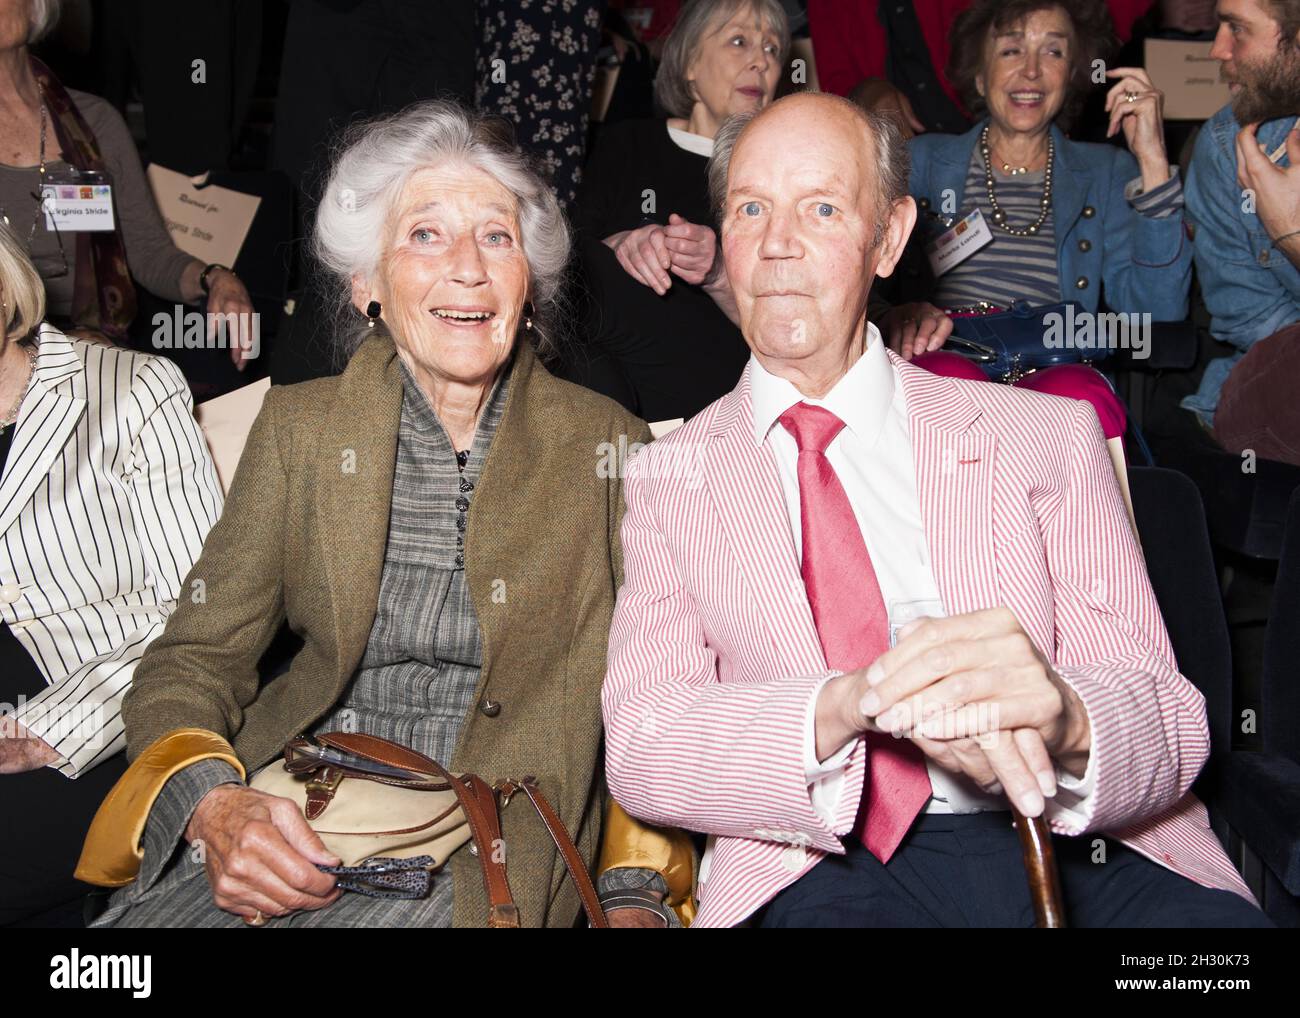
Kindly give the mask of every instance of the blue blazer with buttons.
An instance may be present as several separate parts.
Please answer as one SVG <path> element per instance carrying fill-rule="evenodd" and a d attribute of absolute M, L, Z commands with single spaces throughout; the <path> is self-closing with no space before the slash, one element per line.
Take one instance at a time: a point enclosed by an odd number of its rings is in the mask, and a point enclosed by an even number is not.
<path fill-rule="evenodd" d="M 1097 311 L 1104 288 L 1107 308 L 1115 312 L 1150 313 L 1155 321 L 1177 321 L 1187 317 L 1193 252 L 1181 214 L 1159 219 L 1139 214 L 1125 197 L 1126 184 L 1141 176 L 1135 159 L 1128 151 L 1109 145 L 1070 141 L 1054 126 L 1050 129 L 1055 145 L 1052 204 L 1062 300 L 1073 302 L 1089 311 Z M 922 134 L 909 141 L 911 161 L 910 192 L 920 208 L 916 233 L 924 240 L 946 228 L 932 215 L 950 207 L 967 212 L 972 205 L 962 199 L 971 158 L 987 119 L 962 135 Z"/>

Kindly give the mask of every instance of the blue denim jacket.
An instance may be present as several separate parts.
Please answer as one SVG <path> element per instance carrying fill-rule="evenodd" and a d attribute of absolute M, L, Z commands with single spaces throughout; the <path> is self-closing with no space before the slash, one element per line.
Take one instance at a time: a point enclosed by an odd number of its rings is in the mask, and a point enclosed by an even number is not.
<path fill-rule="evenodd" d="M 1113 146 L 1070 141 L 1055 126 L 1050 130 L 1055 146 L 1053 173 L 1053 214 L 1062 299 L 1096 312 L 1103 287 L 1110 310 L 1128 313 L 1149 313 L 1157 321 L 1177 321 L 1187 317 L 1193 255 L 1182 215 L 1154 218 L 1139 214 L 1126 198 L 1126 186 L 1141 174 L 1131 153 Z M 912 162 L 909 190 L 920 206 L 917 232 L 933 230 L 933 214 L 945 211 L 945 190 L 960 210 L 970 160 L 986 120 L 962 135 L 921 134 L 908 142 Z"/>
<path fill-rule="evenodd" d="M 1214 360 L 1208 365 L 1197 393 L 1184 399 L 1182 406 L 1197 413 L 1204 423 L 1211 425 L 1222 387 L 1232 369 L 1252 344 L 1300 320 L 1300 273 L 1280 251 L 1275 250 L 1257 215 L 1252 211 L 1237 177 L 1236 135 L 1240 128 L 1229 105 L 1204 124 L 1198 137 L 1188 174 L 1185 200 L 1186 214 L 1193 228 L 1195 259 L 1202 293 L 1212 319 L 1210 329 L 1215 338 L 1238 348 L 1232 356 Z M 1290 117 L 1261 124 L 1257 137 L 1270 153 L 1283 143 L 1297 118 Z M 1285 153 L 1279 161 L 1280 166 L 1290 165 Z"/>

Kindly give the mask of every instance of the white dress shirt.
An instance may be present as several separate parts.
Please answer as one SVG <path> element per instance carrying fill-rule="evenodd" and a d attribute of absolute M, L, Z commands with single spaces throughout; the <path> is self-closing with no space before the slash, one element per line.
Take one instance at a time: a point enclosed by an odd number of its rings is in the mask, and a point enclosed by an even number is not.
<path fill-rule="evenodd" d="M 796 552 L 802 561 L 801 509 L 797 470 L 798 446 L 778 418 L 800 401 L 827 409 L 846 424 L 826 449 L 827 457 L 847 495 L 872 562 L 886 607 L 896 619 L 898 603 L 925 601 L 943 603 L 933 573 L 920 507 L 905 396 L 877 328 L 869 324 L 866 350 L 823 399 L 806 398 L 788 381 L 767 372 L 752 354 L 749 363 L 755 442 L 770 445 L 776 460 Z M 811 701 L 806 724 L 805 763 L 813 806 L 829 823 L 837 812 L 846 764 L 854 741 L 823 762 L 815 755 L 815 695 Z M 932 813 L 968 813 L 1009 809 L 1006 798 L 985 794 L 973 781 L 926 761 L 933 794 L 925 810 Z M 1057 767 L 1058 785 L 1082 800 L 1072 809 L 1083 812 L 1096 777 L 1091 762 L 1083 779 L 1077 779 Z"/>

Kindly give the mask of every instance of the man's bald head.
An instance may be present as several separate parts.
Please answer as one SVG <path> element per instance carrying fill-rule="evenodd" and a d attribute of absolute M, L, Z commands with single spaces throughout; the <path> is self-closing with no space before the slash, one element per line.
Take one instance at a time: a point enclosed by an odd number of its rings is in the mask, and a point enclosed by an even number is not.
<path fill-rule="evenodd" d="M 852 153 L 846 157 L 856 162 L 866 159 L 869 170 L 862 183 L 875 191 L 876 239 L 878 244 L 897 201 L 907 195 L 910 162 L 906 142 L 896 124 L 889 117 L 869 112 L 846 99 L 832 94 L 807 92 L 787 96 L 754 113 L 738 115 L 727 120 L 716 135 L 713 153 L 708 166 L 709 198 L 719 223 L 724 223 L 730 170 L 736 153 L 747 139 L 759 132 L 776 132 L 792 146 L 804 145 L 813 133 L 826 141 L 828 131 L 838 134 Z M 852 168 L 844 165 L 844 173 Z"/>
<path fill-rule="evenodd" d="M 824 394 L 865 349 L 868 335 L 865 310 L 874 277 L 893 273 L 915 223 L 916 205 L 906 193 L 908 154 L 897 127 L 838 97 L 803 93 L 781 100 L 743 123 L 728 121 L 716 139 L 709 181 L 719 208 L 723 262 L 744 338 L 764 368 L 789 379 L 804 394 Z"/>

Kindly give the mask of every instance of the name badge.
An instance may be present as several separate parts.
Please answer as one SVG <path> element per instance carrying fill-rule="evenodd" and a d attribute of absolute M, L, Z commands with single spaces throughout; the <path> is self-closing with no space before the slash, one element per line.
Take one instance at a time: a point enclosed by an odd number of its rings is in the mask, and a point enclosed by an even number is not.
<path fill-rule="evenodd" d="M 60 174 L 47 174 L 42 190 L 42 206 L 45 216 L 47 230 L 63 232 L 112 231 L 116 228 L 111 186 L 106 175 L 91 171 L 73 171 Z"/>
<path fill-rule="evenodd" d="M 926 245 L 925 250 L 934 275 L 941 276 L 966 260 L 994 239 L 980 209 L 976 209 L 959 221 L 951 228 Z"/>

